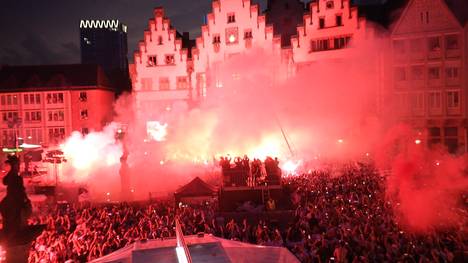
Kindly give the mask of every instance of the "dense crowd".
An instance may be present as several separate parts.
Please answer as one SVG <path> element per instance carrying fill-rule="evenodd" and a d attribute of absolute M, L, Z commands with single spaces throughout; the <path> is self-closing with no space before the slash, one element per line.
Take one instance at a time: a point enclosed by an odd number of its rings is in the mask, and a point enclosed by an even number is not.
<path fill-rule="evenodd" d="M 174 208 L 172 201 L 160 201 L 149 204 L 119 204 L 79 207 L 71 205 L 58 207 L 46 214 L 33 219 L 34 223 L 46 223 L 47 228 L 32 245 L 29 262 L 83 262 L 105 255 L 137 240 L 169 237 L 174 236 L 175 218 L 179 217 L 184 234 L 211 233 L 220 237 L 269 246 L 286 246 L 302 262 L 466 262 L 468 246 L 468 234 L 466 229 L 468 216 L 465 214 L 459 226 L 421 233 L 414 233 L 399 225 L 395 217 L 392 203 L 385 196 L 385 178 L 377 175 L 370 166 L 361 165 L 347 168 L 337 177 L 328 172 L 315 172 L 285 179 L 284 184 L 295 190 L 292 196 L 294 205 L 293 218 L 286 218 L 286 226 L 266 220 L 252 222 L 249 217 L 236 221 L 229 218 L 220 218 L 214 206 L 205 204 L 195 207 L 185 206 Z"/>

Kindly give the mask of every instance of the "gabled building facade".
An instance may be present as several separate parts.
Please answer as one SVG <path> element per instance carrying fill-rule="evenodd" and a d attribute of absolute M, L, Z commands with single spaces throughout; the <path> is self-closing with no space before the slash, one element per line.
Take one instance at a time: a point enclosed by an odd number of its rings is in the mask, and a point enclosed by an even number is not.
<path fill-rule="evenodd" d="M 211 83 L 215 83 L 216 86 L 223 85 L 216 80 L 216 72 L 219 64 L 238 54 L 243 53 L 253 48 L 260 48 L 265 52 L 279 55 L 281 50 L 281 42 L 280 37 L 274 37 L 273 26 L 267 26 L 265 16 L 259 14 L 259 6 L 256 4 L 252 4 L 250 0 L 214 0 L 212 3 L 212 12 L 207 15 L 207 24 L 202 26 L 201 31 L 201 36 L 196 39 L 196 48 L 192 51 L 194 70 L 196 74 L 196 88 L 198 96 L 205 96 L 207 85 L 207 71 L 210 69 L 213 74 L 210 78 Z"/>
<path fill-rule="evenodd" d="M 391 33 L 391 88 L 395 106 L 399 119 L 417 128 L 421 131 L 428 134 L 428 145 L 442 144 L 452 153 L 467 152 L 467 95 L 468 81 L 467 77 L 468 67 L 468 38 L 466 22 L 456 18 L 444 0 L 410 0 Z"/>
<path fill-rule="evenodd" d="M 130 69 L 132 77 L 133 89 L 136 99 L 137 114 L 142 115 L 156 115 L 169 108 L 172 103 L 177 100 L 188 101 L 195 99 L 197 94 L 192 93 L 193 73 L 193 68 L 188 56 L 188 50 L 182 46 L 182 39 L 177 36 L 176 30 L 171 27 L 170 20 L 166 18 L 162 8 L 156 8 L 154 11 L 154 18 L 149 20 L 148 29 L 144 32 L 144 36 L 143 40 L 139 42 L 139 48 L 134 55 L 134 63 Z"/>
<path fill-rule="evenodd" d="M 319 0 L 310 3 L 309 9 L 308 13 L 304 15 L 303 24 L 297 27 L 297 35 L 291 38 L 291 43 L 294 63 L 298 65 L 305 64 L 324 59 L 344 58 L 348 55 L 346 49 L 352 42 L 357 43 L 365 38 L 367 30 L 365 20 L 359 17 L 357 7 L 353 7 L 349 0 Z"/>

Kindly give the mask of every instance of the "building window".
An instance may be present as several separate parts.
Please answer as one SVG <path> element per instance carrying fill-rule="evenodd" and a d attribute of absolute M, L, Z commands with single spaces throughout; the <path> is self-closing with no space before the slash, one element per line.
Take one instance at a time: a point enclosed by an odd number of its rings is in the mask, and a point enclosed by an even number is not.
<path fill-rule="evenodd" d="M 410 51 L 413 52 L 422 52 L 423 50 L 422 51 L 423 46 L 422 39 L 413 39 L 411 40 L 410 41 Z"/>
<path fill-rule="evenodd" d="M 236 27 L 232 28 L 227 28 L 225 34 L 226 32 L 226 43 L 229 44 L 234 44 L 238 43 L 238 28 Z"/>
<path fill-rule="evenodd" d="M 163 45 L 163 37 L 162 36 L 158 36 L 158 45 Z"/>
<path fill-rule="evenodd" d="M 26 122 L 30 122 L 41 121 L 42 120 L 41 116 L 41 112 L 39 111 L 35 111 L 31 112 L 27 111 L 26 113 L 25 111 L 25 120 Z"/>
<path fill-rule="evenodd" d="M 325 27 L 325 19 L 323 18 L 319 18 L 319 28 L 322 29 Z"/>
<path fill-rule="evenodd" d="M 35 96 L 36 102 L 35 100 L 36 104 L 41 104 L 41 95 L 40 94 L 36 94 Z"/>
<path fill-rule="evenodd" d="M 424 78 L 424 67 L 422 66 L 412 66 L 411 69 L 411 76 L 412 80 L 423 80 Z"/>
<path fill-rule="evenodd" d="M 326 9 L 333 9 L 334 7 L 334 1 L 327 1 L 326 4 Z"/>
<path fill-rule="evenodd" d="M 61 140 L 65 138 L 65 128 L 50 128 L 49 130 L 48 128 L 49 134 L 49 141 L 53 143 L 57 143 L 60 139 Z"/>
<path fill-rule="evenodd" d="M 419 111 L 424 109 L 424 93 L 420 92 L 416 93 L 415 92 L 412 96 L 412 106 L 413 110 L 417 110 Z"/>
<path fill-rule="evenodd" d="M 311 48 L 312 52 L 323 51 L 328 50 L 330 49 L 329 40 L 330 39 L 324 39 L 320 40 L 312 40 L 311 43 Z"/>
<path fill-rule="evenodd" d="M 170 89 L 170 85 L 169 78 L 167 77 L 160 77 L 159 80 L 159 89 L 162 90 L 168 90 Z"/>
<path fill-rule="evenodd" d="M 17 95 L 13 95 L 12 97 L 13 101 L 13 105 L 18 105 L 18 96 Z"/>
<path fill-rule="evenodd" d="M 395 80 L 398 81 L 403 81 L 407 80 L 406 73 L 406 69 L 403 67 L 398 67 L 396 68 L 395 69 Z"/>
<path fill-rule="evenodd" d="M 82 110 L 80 112 L 80 118 L 83 120 L 87 120 L 88 118 L 88 110 L 86 109 Z"/>
<path fill-rule="evenodd" d="M 152 90 L 152 78 L 142 78 L 141 80 L 142 90 Z"/>
<path fill-rule="evenodd" d="M 89 129 L 85 127 L 84 126 L 81 130 L 81 132 L 84 136 L 85 135 L 89 134 Z"/>
<path fill-rule="evenodd" d="M 63 93 L 48 93 L 47 96 L 47 104 L 60 104 L 64 102 L 64 98 Z"/>
<path fill-rule="evenodd" d="M 448 108 L 458 108 L 459 106 L 459 92 L 457 91 L 451 91 L 447 92 L 447 104 Z"/>
<path fill-rule="evenodd" d="M 405 41 L 403 40 L 395 40 L 394 42 L 393 40 L 393 45 L 395 52 L 395 53 L 400 54 L 405 54 L 406 52 L 405 45 Z"/>
<path fill-rule="evenodd" d="M 185 76 L 181 76 L 183 77 L 177 77 L 177 89 L 188 89 L 189 87 L 188 82 L 188 78 Z"/>
<path fill-rule="evenodd" d="M 25 105 L 29 104 L 29 95 L 28 94 L 24 94 L 23 96 L 24 100 L 24 104 L 27 104 Z"/>
<path fill-rule="evenodd" d="M 247 29 L 246 31 L 245 29 L 244 35 L 244 39 L 251 39 L 253 38 L 252 31 L 251 29 Z"/>
<path fill-rule="evenodd" d="M 64 112 L 60 110 L 58 111 L 49 111 L 48 114 L 48 121 L 64 121 Z"/>
<path fill-rule="evenodd" d="M 433 52 L 440 51 L 441 49 L 440 38 L 438 37 L 430 37 L 428 40 L 428 45 L 429 51 Z"/>
<path fill-rule="evenodd" d="M 441 93 L 439 92 L 430 92 L 429 95 L 429 107 L 434 109 L 441 108 Z"/>
<path fill-rule="evenodd" d="M 350 40 L 351 42 L 351 37 L 336 37 L 338 38 L 334 38 L 334 49 L 339 49 L 346 48 L 349 44 Z"/>
<path fill-rule="evenodd" d="M 174 65 L 175 63 L 175 59 L 173 54 L 169 54 L 165 55 L 165 61 L 166 65 Z"/>
<path fill-rule="evenodd" d="M 447 67 L 446 70 L 446 77 L 449 79 L 459 79 L 459 68 L 457 67 Z"/>
<path fill-rule="evenodd" d="M 459 39 L 458 35 L 449 35 L 445 37 L 446 41 L 446 49 L 451 50 L 459 49 Z"/>
<path fill-rule="evenodd" d="M 337 15 L 336 18 L 336 26 L 342 26 L 343 25 L 342 22 L 342 15 Z"/>
<path fill-rule="evenodd" d="M 428 76 L 430 80 L 440 79 L 440 68 L 438 67 L 430 67 L 428 70 Z"/>
<path fill-rule="evenodd" d="M 235 13 L 228 13 L 227 16 L 227 23 L 233 23 L 237 22 L 235 20 Z"/>
<path fill-rule="evenodd" d="M 147 66 L 150 67 L 157 66 L 157 56 L 155 55 L 152 55 L 148 56 L 147 62 Z"/>
<path fill-rule="evenodd" d="M 5 95 L 2 95 L 1 98 L 1 105 L 6 105 L 6 102 Z"/>
<path fill-rule="evenodd" d="M 221 43 L 221 39 L 219 34 L 215 34 L 214 36 L 213 34 L 213 44 L 219 44 Z"/>
<path fill-rule="evenodd" d="M 87 92 L 80 92 L 79 96 L 79 100 L 82 102 L 86 102 L 87 100 Z"/>

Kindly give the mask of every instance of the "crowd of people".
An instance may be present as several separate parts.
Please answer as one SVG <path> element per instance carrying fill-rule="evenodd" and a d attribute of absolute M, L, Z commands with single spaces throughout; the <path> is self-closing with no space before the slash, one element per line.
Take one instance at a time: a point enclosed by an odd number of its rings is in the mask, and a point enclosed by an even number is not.
<path fill-rule="evenodd" d="M 47 224 L 47 229 L 34 241 L 30 254 L 30 262 L 83 262 L 103 256 L 138 240 L 172 237 L 175 233 L 175 218 L 179 218 L 183 232 L 188 235 L 202 232 L 225 238 L 268 246 L 285 246 L 302 262 L 466 262 L 468 246 L 468 234 L 466 229 L 468 218 L 465 210 L 459 213 L 465 213 L 458 225 L 425 232 L 413 232 L 398 221 L 392 203 L 385 195 L 385 178 L 377 174 L 371 166 L 361 165 L 347 168 L 338 175 L 324 171 L 305 174 L 285 179 L 283 183 L 295 190 L 292 196 L 294 205 L 293 218 L 284 218 L 286 224 L 270 221 L 267 216 L 263 219 L 254 222 L 251 218 L 234 219 L 221 217 L 216 210 L 216 205 L 184 206 L 174 208 L 172 201 L 159 201 L 148 204 L 108 204 L 80 207 L 72 205 L 57 207 L 43 215 L 36 216 L 32 222 Z"/>
<path fill-rule="evenodd" d="M 262 183 L 275 184 L 280 184 L 281 171 L 278 158 L 266 157 L 263 163 L 259 158 L 255 158 L 251 161 L 245 154 L 244 157 L 236 157 L 233 159 L 229 156 L 221 157 L 219 161 L 219 166 L 221 167 L 223 178 L 223 182 L 225 186 L 256 186 Z"/>

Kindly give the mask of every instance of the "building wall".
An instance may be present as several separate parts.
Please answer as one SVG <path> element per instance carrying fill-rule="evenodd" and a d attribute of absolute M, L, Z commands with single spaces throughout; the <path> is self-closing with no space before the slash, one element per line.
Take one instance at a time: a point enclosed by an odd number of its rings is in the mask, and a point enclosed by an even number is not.
<path fill-rule="evenodd" d="M 193 78 L 191 71 L 191 65 L 188 59 L 188 51 L 182 48 L 182 40 L 176 37 L 176 31 L 171 27 L 169 19 L 165 18 L 163 8 L 156 8 L 154 11 L 154 18 L 149 21 L 148 29 L 144 33 L 144 39 L 139 44 L 139 50 L 135 53 L 134 58 L 133 86 L 136 97 L 137 113 L 142 114 L 145 112 L 157 111 L 161 105 L 170 104 L 171 101 L 178 100 L 189 100 L 193 99 L 191 89 Z"/>
<path fill-rule="evenodd" d="M 265 16 L 259 14 L 259 5 L 252 4 L 250 0 L 216 0 L 212 2 L 212 12 L 207 15 L 207 24 L 202 26 L 201 31 L 201 36 L 197 38 L 196 45 L 196 49 L 192 51 L 193 57 L 193 61 L 197 84 L 196 89 L 198 94 L 204 95 L 206 87 L 206 72 L 208 68 L 216 71 L 216 65 L 228 59 L 232 56 L 245 52 L 250 49 L 255 48 L 260 48 L 266 52 L 271 52 L 279 55 L 281 48 L 280 38 L 275 38 L 272 27 L 266 25 L 266 20 Z M 217 80 L 211 79 L 212 83 Z"/>
<path fill-rule="evenodd" d="M 316 2 L 311 2 L 309 12 L 304 15 L 303 24 L 297 28 L 297 36 L 291 38 L 291 42 L 293 50 L 293 56 L 294 62 L 298 64 L 307 63 L 324 59 L 344 58 L 349 55 L 346 49 L 351 44 L 358 44 L 366 35 L 366 27 L 365 20 L 359 18 L 357 7 L 352 7 L 349 0 L 319 0 Z"/>
<path fill-rule="evenodd" d="M 28 92 L 0 93 L 0 111 L 1 115 L 0 128 L 0 142 L 3 147 L 10 147 L 14 146 L 15 134 L 17 131 L 19 137 L 23 138 L 25 143 L 48 145 L 53 145 L 57 144 L 70 135 L 72 131 L 78 131 L 83 132 L 83 128 L 90 130 L 101 130 L 105 124 L 104 120 L 108 121 L 112 115 L 112 103 L 114 96 L 113 92 L 105 90 L 88 89 L 84 90 L 67 90 L 59 89 L 46 91 Z M 81 120 L 79 108 L 88 109 L 88 120 Z M 80 92 L 86 92 L 88 100 L 80 102 L 78 98 Z M 20 124 L 18 129 L 7 124 L 14 122 L 15 119 L 22 119 L 18 122 Z"/>
<path fill-rule="evenodd" d="M 399 118 L 427 133 L 429 145 L 443 144 L 452 152 L 466 152 L 467 103 L 467 57 L 468 45 L 466 29 L 462 27 L 442 0 L 412 0 L 408 4 L 392 33 L 391 86 Z"/>

